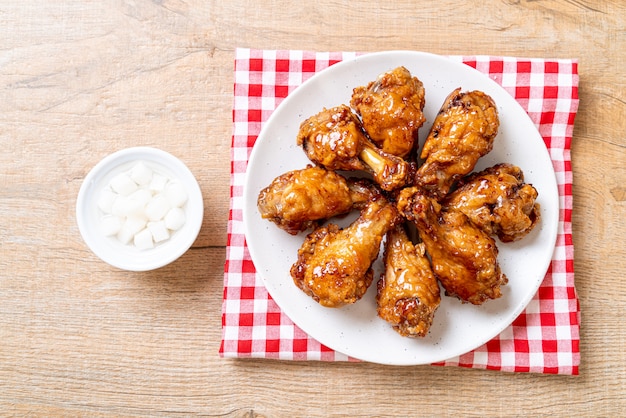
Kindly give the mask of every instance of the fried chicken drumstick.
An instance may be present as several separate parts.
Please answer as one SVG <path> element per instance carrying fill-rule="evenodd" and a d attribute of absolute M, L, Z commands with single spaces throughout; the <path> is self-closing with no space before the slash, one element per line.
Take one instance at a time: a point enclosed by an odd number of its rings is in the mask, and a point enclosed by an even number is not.
<path fill-rule="evenodd" d="M 424 337 L 428 332 L 433 321 L 434 314 L 440 303 L 440 289 L 425 253 L 425 248 L 423 242 L 415 245 L 410 241 L 403 225 L 397 225 L 388 232 L 386 238 L 386 244 L 383 258 L 385 269 L 377 285 L 377 312 L 380 317 L 390 323 L 400 335 L 412 337 Z"/>
<path fill-rule="evenodd" d="M 320 304 L 327 307 L 338 307 L 356 302 L 365 294 L 373 279 L 372 263 L 377 258 L 382 240 L 387 231 L 399 221 L 400 217 L 395 206 L 380 195 L 371 200 L 352 224 L 341 230 L 335 223 L 320 227 L 308 235 L 298 252 L 298 257 L 290 271 L 295 284 L 302 290 Z"/>
<path fill-rule="evenodd" d="M 435 120 L 422 149 L 420 157 L 425 160 L 418 170 L 415 183 L 439 199 L 446 195 L 456 180 L 472 171 L 478 159 L 491 151 L 499 126 L 499 121 L 496 106 L 491 97 L 480 91 L 463 92 L 457 88 L 445 100 Z"/>
<path fill-rule="evenodd" d="M 540 220 L 539 204 L 535 202 L 538 194 L 536 189 L 532 185 L 524 183 L 524 174 L 519 167 L 506 163 L 501 163 L 477 173 L 473 173 L 459 181 L 457 189 L 446 196 L 442 203 L 446 210 L 458 210 L 465 214 L 472 222 L 490 235 L 497 235 L 502 242 L 511 242 L 519 240 L 528 234 Z"/>
<path fill-rule="evenodd" d="M 374 81 L 365 86 L 354 88 L 350 106 L 360 115 L 364 128 L 371 140 L 375 143 L 385 152 L 405 158 L 411 153 L 417 140 L 418 130 L 426 122 L 422 111 L 425 104 L 425 90 L 422 82 L 411 74 L 405 67 L 399 67 L 382 74 Z"/>
<path fill-rule="evenodd" d="M 342 105 L 324 110 L 302 122 L 297 137 L 297 144 L 303 147 L 306 154 L 311 161 L 332 170 L 357 171 L 361 170 L 370 172 L 381 188 L 388 191 L 403 187 L 407 182 L 411 181 L 415 171 L 415 166 L 401 158 L 380 150 L 365 134 L 358 118 L 347 105 Z"/>
<path fill-rule="evenodd" d="M 399 211 L 409 220 L 413 221 L 430 257 L 433 270 L 448 295 L 458 297 L 461 301 L 479 305 L 488 299 L 495 299 L 501 296 L 501 288 L 508 280 L 501 270 L 497 259 L 498 249 L 494 239 L 475 225 L 460 211 L 444 211 L 438 203 L 416 187 L 402 189 L 397 202 Z"/>
<path fill-rule="evenodd" d="M 307 168 L 291 171 L 283 174 L 274 179 L 271 184 L 261 191 L 258 196 L 257 205 L 262 218 L 270 220 L 282 229 L 293 235 L 305 230 L 317 227 L 320 221 L 346 213 L 353 209 L 361 209 L 377 191 L 372 183 L 366 179 L 346 178 L 337 173 L 318 166 L 308 166 Z"/>

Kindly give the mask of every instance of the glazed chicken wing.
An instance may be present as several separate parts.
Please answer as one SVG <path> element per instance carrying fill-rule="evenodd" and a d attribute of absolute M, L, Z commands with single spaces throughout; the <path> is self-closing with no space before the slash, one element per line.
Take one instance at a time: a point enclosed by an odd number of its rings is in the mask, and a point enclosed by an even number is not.
<path fill-rule="evenodd" d="M 341 230 L 335 223 L 318 228 L 308 235 L 298 252 L 298 257 L 290 271 L 295 284 L 320 304 L 327 307 L 338 307 L 356 302 L 365 294 L 373 279 L 372 263 L 377 258 L 382 240 L 387 231 L 394 226 L 400 217 L 395 206 L 380 196 L 371 200 L 352 224 Z"/>
<path fill-rule="evenodd" d="M 365 86 L 354 88 L 351 100 L 351 105 L 360 116 L 365 130 L 370 138 L 374 142 L 385 152 L 405 158 L 410 154 L 417 140 L 418 130 L 426 122 L 422 111 L 425 104 L 425 90 L 422 82 L 411 74 L 405 67 L 398 67 L 392 70 L 382 74 L 374 81 Z"/>
<path fill-rule="evenodd" d="M 390 323 L 401 336 L 422 337 L 427 335 L 433 320 L 434 314 L 440 303 L 440 289 L 425 253 L 424 243 L 414 245 L 409 239 L 403 225 L 398 225 L 387 232 L 384 258 L 385 270 L 380 279 L 377 286 L 377 312 L 380 317 Z"/>
<path fill-rule="evenodd" d="M 439 199 L 446 195 L 455 181 L 472 171 L 478 159 L 491 151 L 499 126 L 499 121 L 496 107 L 491 97 L 480 91 L 463 92 L 456 88 L 446 99 L 434 121 L 433 125 L 425 142 L 420 157 L 425 160 L 418 170 L 415 183 Z"/>
<path fill-rule="evenodd" d="M 309 166 L 303 169 L 290 171 L 275 178 L 270 185 L 263 189 L 258 196 L 257 205 L 262 218 L 270 220 L 282 229 L 294 235 L 307 229 L 317 227 L 320 221 L 363 207 L 373 195 L 378 192 L 374 185 L 367 179 L 346 178 L 335 172 L 316 166 Z"/>
<path fill-rule="evenodd" d="M 298 145 L 302 146 L 309 159 L 313 162 L 332 170 L 358 171 L 362 170 L 370 172 L 383 190 L 393 190 L 403 186 L 414 177 L 415 166 L 399 157 L 386 153 L 379 149 L 369 140 L 364 132 L 359 119 L 347 105 L 341 105 L 333 108 L 324 110 L 302 122 L 297 138 Z"/>
<path fill-rule="evenodd" d="M 430 256 L 433 270 L 448 295 L 457 297 L 462 301 L 478 305 L 489 299 L 501 297 L 501 286 L 507 283 L 507 278 L 501 271 L 497 258 L 498 250 L 494 239 L 472 223 L 464 214 L 458 211 L 443 211 L 438 203 L 416 187 L 402 189 L 397 202 L 399 211 L 408 219 L 414 222 Z"/>
<path fill-rule="evenodd" d="M 520 168 L 511 164 L 503 163 L 486 169 L 478 173 L 473 173 L 459 181 L 458 188 L 449 194 L 442 203 L 446 210 L 457 210 L 462 212 L 476 225 L 491 235 L 497 235 L 502 242 L 511 242 L 521 239 L 531 231 L 540 219 L 539 205 L 536 200 L 538 194 L 536 189 L 531 185 L 524 182 L 524 174 Z"/>

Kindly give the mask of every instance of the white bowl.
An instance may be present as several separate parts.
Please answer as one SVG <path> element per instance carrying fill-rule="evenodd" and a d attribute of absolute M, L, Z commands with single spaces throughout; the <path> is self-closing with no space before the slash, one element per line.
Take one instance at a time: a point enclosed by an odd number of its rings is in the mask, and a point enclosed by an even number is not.
<path fill-rule="evenodd" d="M 164 151 L 149 147 L 133 147 L 116 152 L 104 158 L 85 177 L 78 194 L 76 206 L 76 215 L 78 227 L 85 242 L 95 255 L 112 266 L 129 271 L 145 271 L 157 269 L 176 260 L 188 250 L 196 239 L 202 224 L 204 210 L 202 194 L 197 181 L 186 165 L 176 157 Z M 114 176 L 131 168 L 140 161 L 152 168 L 153 172 L 162 174 L 172 180 L 178 180 L 184 187 L 189 197 L 183 208 L 186 220 L 182 228 L 172 233 L 169 239 L 156 244 L 151 249 L 140 249 L 131 244 L 124 244 L 114 236 L 105 236 L 100 227 L 103 214 L 97 205 L 100 195 Z"/>

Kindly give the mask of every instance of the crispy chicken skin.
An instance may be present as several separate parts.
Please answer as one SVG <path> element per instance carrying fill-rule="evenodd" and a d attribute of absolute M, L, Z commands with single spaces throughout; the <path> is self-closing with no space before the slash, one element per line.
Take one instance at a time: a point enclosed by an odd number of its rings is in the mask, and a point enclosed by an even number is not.
<path fill-rule="evenodd" d="M 366 86 L 354 88 L 350 106 L 360 115 L 363 126 L 372 141 L 378 145 L 385 152 L 405 158 L 411 153 L 417 140 L 418 130 L 426 122 L 422 111 L 425 104 L 425 90 L 423 84 L 417 77 L 413 77 L 407 69 L 401 66 L 380 75 Z"/>
<path fill-rule="evenodd" d="M 385 270 L 377 284 L 377 312 L 380 317 L 391 324 L 400 335 L 411 337 L 424 337 L 428 332 L 433 321 L 434 314 L 440 303 L 440 289 L 425 253 L 425 248 L 423 242 L 415 245 L 410 241 L 403 225 L 397 225 L 386 234 L 386 244 L 383 258 Z"/>
<path fill-rule="evenodd" d="M 359 158 L 363 142 L 367 140 L 359 120 L 348 106 L 342 105 L 328 109 L 324 109 L 301 123 L 297 138 L 297 144 L 302 146 L 309 159 L 314 162 L 332 170 L 344 170 L 349 171 L 366 169 L 365 165 Z"/>
<path fill-rule="evenodd" d="M 401 190 L 397 203 L 399 211 L 408 219 L 414 222 L 429 255 L 434 273 L 446 291 L 447 295 L 458 297 L 461 301 L 479 305 L 488 299 L 495 299 L 501 296 L 501 286 L 507 283 L 507 278 L 501 271 L 497 258 L 498 250 L 494 239 L 471 222 L 461 211 L 441 211 L 441 206 L 417 187 L 412 187 Z"/>
<path fill-rule="evenodd" d="M 425 142 L 420 156 L 424 161 L 417 172 L 415 183 L 435 197 L 439 199 L 446 195 L 456 180 L 472 171 L 478 159 L 491 151 L 499 126 L 498 113 L 494 102 L 491 97 L 480 91 L 463 92 L 457 88 L 445 100 L 436 118 Z"/>
<path fill-rule="evenodd" d="M 525 236 L 533 229 L 540 219 L 539 204 L 535 202 L 538 194 L 536 189 L 532 185 L 524 183 L 524 174 L 519 167 L 506 163 L 501 163 L 477 173 L 473 173 L 459 181 L 457 189 L 452 192 L 443 200 L 442 204 L 446 210 L 457 210 L 463 212 L 472 222 L 490 235 L 497 235 L 502 242 L 511 242 L 519 240 Z"/>
<path fill-rule="evenodd" d="M 371 200 L 352 224 L 341 230 L 335 223 L 320 227 L 308 235 L 298 252 L 298 257 L 290 272 L 296 285 L 324 307 L 338 307 L 356 302 L 365 294 L 373 279 L 372 263 L 377 258 L 382 240 L 386 233 L 400 218 L 395 205 L 388 201 L 381 195 Z"/>
<path fill-rule="evenodd" d="M 346 178 L 337 173 L 318 166 L 309 166 L 303 169 L 290 171 L 277 177 L 265 188 L 259 193 L 257 205 L 262 218 L 270 220 L 282 229 L 293 235 L 305 230 L 317 227 L 320 221 L 363 207 L 378 190 L 369 180 L 365 179 Z"/>
<path fill-rule="evenodd" d="M 301 123 L 297 137 L 297 144 L 301 146 L 311 161 L 330 170 L 361 171 L 366 171 L 372 174 L 374 179 L 382 189 L 390 191 L 405 186 L 407 182 L 412 181 L 416 170 L 415 165 L 397 156 L 386 153 L 378 148 L 366 135 L 358 118 L 348 106 L 341 105 L 330 109 L 324 109 Z"/>

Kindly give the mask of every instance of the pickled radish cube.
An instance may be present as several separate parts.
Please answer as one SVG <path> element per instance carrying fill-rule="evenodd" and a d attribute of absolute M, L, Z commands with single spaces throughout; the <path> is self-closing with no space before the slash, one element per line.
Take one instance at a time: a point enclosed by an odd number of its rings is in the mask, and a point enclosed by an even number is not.
<path fill-rule="evenodd" d="M 132 230 L 124 225 L 122 225 L 116 236 L 116 237 L 121 244 L 125 245 L 129 243 L 134 237 L 135 234 L 131 231 Z"/>
<path fill-rule="evenodd" d="M 185 213 L 183 209 L 175 207 L 168 211 L 164 218 L 165 226 L 172 231 L 176 231 L 180 229 L 184 224 L 186 220 Z"/>
<path fill-rule="evenodd" d="M 153 237 L 151 232 L 147 227 L 134 235 L 133 242 L 136 247 L 141 250 L 149 249 L 154 247 Z"/>
<path fill-rule="evenodd" d="M 117 193 L 123 196 L 127 196 L 129 195 L 138 189 L 138 185 L 134 182 L 126 172 L 124 172 L 117 175 L 111 180 L 110 185 L 111 189 Z"/>
<path fill-rule="evenodd" d="M 182 184 L 175 182 L 171 182 L 166 186 L 165 193 L 170 203 L 174 207 L 181 207 L 187 202 L 188 196 L 186 191 Z"/>
<path fill-rule="evenodd" d="M 97 205 L 102 212 L 106 214 L 110 214 L 112 210 L 113 204 L 116 199 L 118 195 L 110 189 L 104 189 L 101 193 L 98 200 Z"/>
<path fill-rule="evenodd" d="M 165 188 L 166 185 L 169 179 L 165 176 L 155 172 L 152 177 L 151 181 L 148 187 L 148 189 L 154 192 L 162 192 Z"/>
<path fill-rule="evenodd" d="M 124 220 L 123 228 L 128 228 L 133 235 L 146 227 L 147 223 L 147 218 L 140 216 L 129 216 Z"/>
<path fill-rule="evenodd" d="M 124 212 L 126 216 L 140 215 L 144 213 L 143 212 L 146 204 L 139 200 L 130 199 L 126 199 L 125 202 Z"/>
<path fill-rule="evenodd" d="M 150 168 L 140 161 L 132 167 L 130 173 L 130 177 L 137 185 L 144 186 L 149 184 L 152 180 L 153 172 Z"/>
<path fill-rule="evenodd" d="M 138 200 L 129 198 L 128 196 L 119 196 L 118 196 L 113 204 L 111 212 L 114 215 L 123 217 L 134 216 L 138 216 L 143 215 L 145 204 Z"/>
<path fill-rule="evenodd" d="M 135 234 L 144 229 L 147 223 L 146 218 L 139 216 L 131 216 L 126 218 L 121 227 L 119 233 L 118 231 L 117 238 L 124 244 L 128 244 L 133 238 Z"/>
<path fill-rule="evenodd" d="M 169 239 L 170 235 L 169 231 L 166 226 L 164 220 L 154 222 L 148 222 L 147 228 L 151 233 L 153 239 L 155 243 L 161 242 Z"/>
<path fill-rule="evenodd" d="M 117 195 L 112 205 L 110 213 L 117 216 L 123 217 L 127 216 L 130 204 L 128 201 L 128 197 L 119 195 Z"/>
<path fill-rule="evenodd" d="M 101 218 L 100 227 L 101 233 L 105 236 L 112 236 L 117 234 L 120 230 L 122 226 L 122 220 L 117 216 L 112 215 L 108 215 Z"/>
<path fill-rule="evenodd" d="M 149 190 L 143 189 L 139 189 L 130 195 L 129 194 L 128 199 L 131 205 L 143 212 L 145 206 L 149 203 L 152 198 L 152 194 Z"/>
<path fill-rule="evenodd" d="M 171 207 L 169 202 L 165 195 L 161 194 L 158 194 L 151 199 L 148 203 L 145 208 L 145 214 L 150 221 L 157 221 L 162 219 L 167 214 Z"/>

